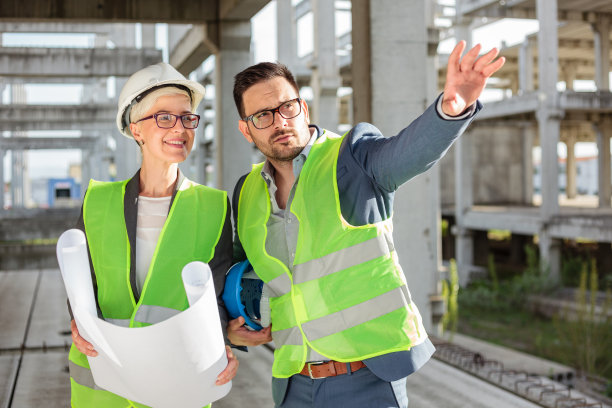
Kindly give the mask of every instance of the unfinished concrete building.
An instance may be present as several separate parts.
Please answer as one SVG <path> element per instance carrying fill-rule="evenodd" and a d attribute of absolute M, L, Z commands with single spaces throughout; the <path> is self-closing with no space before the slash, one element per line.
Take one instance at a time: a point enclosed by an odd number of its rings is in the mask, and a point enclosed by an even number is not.
<path fill-rule="evenodd" d="M 523 244 L 537 235 L 543 268 L 549 268 L 552 279 L 560 279 L 562 241 L 581 239 L 597 242 L 600 266 L 610 268 L 612 233 L 610 138 L 612 134 L 612 95 L 610 91 L 610 19 L 612 15 L 612 1 L 518 0 L 501 2 L 490 0 L 457 0 L 453 28 L 455 37 L 471 41 L 474 28 L 505 18 L 538 20 L 540 31 L 527 37 L 522 44 L 502 48 L 501 54 L 507 58 L 506 64 L 489 83 L 504 90 L 504 99 L 488 103 L 465 135 L 456 143 L 454 155 L 450 155 L 443 164 L 442 191 L 443 213 L 454 221 L 455 251 L 462 283 L 468 283 L 471 273 L 483 270 L 474 262 L 486 241 L 486 231 L 496 229 L 512 232 L 513 253 L 520 254 Z M 597 143 L 598 189 L 597 197 L 577 197 L 575 143 L 584 141 Z M 541 192 L 534 195 L 534 162 L 531 154 L 535 146 L 541 147 Z M 565 193 L 560 192 L 558 143 L 564 143 L 567 148 Z M 575 80 L 592 80 L 596 85 L 596 91 L 575 91 Z"/>

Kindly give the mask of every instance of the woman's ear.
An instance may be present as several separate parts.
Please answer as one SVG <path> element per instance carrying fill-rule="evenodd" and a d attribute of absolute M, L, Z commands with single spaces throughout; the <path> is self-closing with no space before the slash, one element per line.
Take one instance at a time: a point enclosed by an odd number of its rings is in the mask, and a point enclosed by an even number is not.
<path fill-rule="evenodd" d="M 131 132 L 135 140 L 138 142 L 140 138 L 140 126 L 134 123 L 130 123 L 129 126 Z"/>

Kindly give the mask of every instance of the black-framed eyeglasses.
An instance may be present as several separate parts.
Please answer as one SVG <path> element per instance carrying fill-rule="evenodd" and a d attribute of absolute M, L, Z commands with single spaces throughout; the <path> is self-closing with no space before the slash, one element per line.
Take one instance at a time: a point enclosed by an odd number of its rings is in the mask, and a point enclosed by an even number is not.
<path fill-rule="evenodd" d="M 158 127 L 164 129 L 168 129 L 173 128 L 176 124 L 179 117 L 182 124 L 185 129 L 194 129 L 198 127 L 200 118 L 200 115 L 190 113 L 181 115 L 176 115 L 169 113 L 157 113 L 150 116 L 141 119 L 135 122 L 136 123 L 153 118 L 155 119 Z"/>
<path fill-rule="evenodd" d="M 243 120 L 248 122 L 250 120 L 257 129 L 263 129 L 273 125 L 275 118 L 275 113 L 278 112 L 280 116 L 286 119 L 290 119 L 298 116 L 301 112 L 301 99 L 300 97 L 284 102 L 276 108 L 263 110 L 253 114 L 243 119 Z"/>

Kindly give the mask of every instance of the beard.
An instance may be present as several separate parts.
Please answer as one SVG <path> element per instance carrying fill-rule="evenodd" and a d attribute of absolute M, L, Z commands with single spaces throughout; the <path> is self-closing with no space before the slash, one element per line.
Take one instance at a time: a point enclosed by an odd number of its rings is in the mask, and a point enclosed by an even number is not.
<path fill-rule="evenodd" d="M 294 160 L 299 155 L 306 145 L 309 139 L 309 137 L 302 141 L 300 139 L 299 131 L 293 127 L 289 129 L 280 129 L 270 136 L 267 143 L 262 143 L 254 141 L 256 146 L 268 159 L 273 160 L 287 162 Z M 283 143 L 273 142 L 278 138 L 284 136 L 293 136 L 293 138 Z"/>

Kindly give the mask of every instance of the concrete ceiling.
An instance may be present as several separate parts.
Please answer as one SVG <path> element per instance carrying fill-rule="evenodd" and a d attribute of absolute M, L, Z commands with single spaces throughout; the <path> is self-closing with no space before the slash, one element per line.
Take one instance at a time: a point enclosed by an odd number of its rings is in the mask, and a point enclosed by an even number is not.
<path fill-rule="evenodd" d="M 26 22 L 123 22 L 157 23 L 198 24 L 222 21 L 249 20 L 271 0 L 175 0 L 171 1 L 163 0 L 1 0 L 0 5 L 0 22 L 9 22 L 13 21 Z"/>
<path fill-rule="evenodd" d="M 474 16 L 481 16 L 502 18 L 504 17 L 513 18 L 536 18 L 536 0 L 461 0 L 458 14 Z M 559 20 L 576 20 L 589 21 L 597 14 L 612 14 L 612 1 L 608 0 L 556 0 L 559 13 Z"/>

